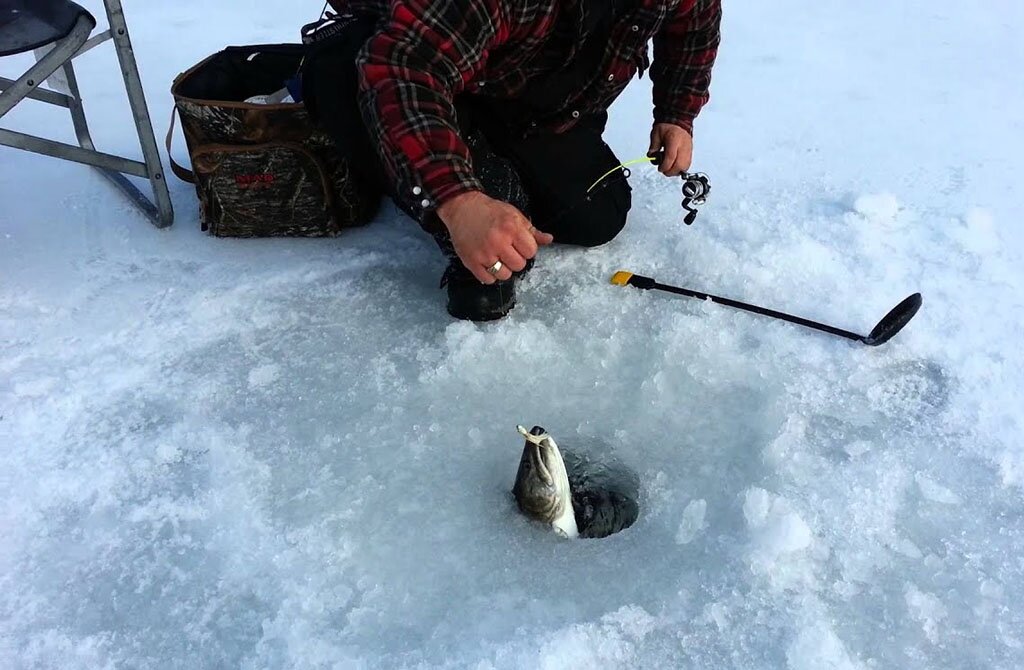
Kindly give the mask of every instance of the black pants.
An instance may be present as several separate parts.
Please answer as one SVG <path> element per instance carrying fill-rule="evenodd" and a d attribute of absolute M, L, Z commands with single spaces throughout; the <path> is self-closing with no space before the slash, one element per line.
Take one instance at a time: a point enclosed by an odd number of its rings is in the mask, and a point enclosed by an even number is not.
<path fill-rule="evenodd" d="M 519 180 L 529 199 L 528 214 L 536 227 L 553 235 L 556 243 L 586 246 L 596 246 L 610 241 L 623 229 L 631 203 L 631 189 L 622 172 L 615 172 L 588 194 L 587 189 L 600 177 L 621 163 L 602 138 L 607 118 L 605 114 L 582 118 L 576 126 L 563 134 L 547 133 L 525 137 L 514 134 L 487 110 L 491 105 L 504 103 L 468 97 L 455 101 L 461 128 L 465 117 L 470 136 L 477 132 L 484 137 L 493 153 L 507 160 L 513 172 L 508 178 Z M 474 164 L 488 164 L 488 156 L 478 157 L 471 142 L 470 146 Z"/>
<path fill-rule="evenodd" d="M 522 210 L 539 230 L 552 234 L 556 243 L 594 247 L 612 240 L 623 228 L 631 203 L 631 188 L 621 172 L 617 172 L 588 194 L 587 189 L 602 175 L 621 163 L 602 138 L 607 114 L 583 118 L 568 132 L 538 134 L 523 138 L 498 118 L 508 118 L 509 109 L 515 109 L 515 101 L 496 101 L 480 96 L 462 95 L 454 101 L 461 135 L 469 147 L 475 171 L 488 195 L 509 202 Z M 304 100 L 313 118 L 330 133 L 343 154 L 363 169 L 402 208 L 435 237 L 446 238 L 446 231 L 433 212 L 419 218 L 388 182 L 362 120 L 357 103 L 357 80 L 354 62 L 356 52 L 374 32 L 373 22 L 356 21 L 329 42 L 311 48 L 303 69 Z M 500 105 L 501 115 L 491 111 Z"/>

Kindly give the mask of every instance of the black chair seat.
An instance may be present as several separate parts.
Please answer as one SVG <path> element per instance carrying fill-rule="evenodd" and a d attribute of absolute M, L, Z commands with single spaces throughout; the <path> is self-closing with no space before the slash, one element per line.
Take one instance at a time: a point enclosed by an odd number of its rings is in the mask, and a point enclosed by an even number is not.
<path fill-rule="evenodd" d="M 0 0 L 0 57 L 26 52 L 58 41 L 68 36 L 80 18 L 85 16 L 95 28 L 95 19 L 87 10 L 68 0 Z"/>

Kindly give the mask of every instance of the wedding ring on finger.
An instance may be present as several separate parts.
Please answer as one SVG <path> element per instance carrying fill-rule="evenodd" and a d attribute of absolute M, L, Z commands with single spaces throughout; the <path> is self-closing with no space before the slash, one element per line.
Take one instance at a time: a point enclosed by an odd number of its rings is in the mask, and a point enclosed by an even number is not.
<path fill-rule="evenodd" d="M 495 263 L 485 269 L 487 272 L 496 277 L 503 267 L 503 263 L 499 260 L 495 262 Z"/>

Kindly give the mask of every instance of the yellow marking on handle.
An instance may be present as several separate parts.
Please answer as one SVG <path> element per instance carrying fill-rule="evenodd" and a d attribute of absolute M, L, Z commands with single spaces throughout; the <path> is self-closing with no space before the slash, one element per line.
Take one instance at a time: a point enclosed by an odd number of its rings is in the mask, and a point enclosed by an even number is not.
<path fill-rule="evenodd" d="M 634 273 L 627 271 L 618 271 L 611 277 L 611 283 L 615 285 L 623 286 L 627 285 L 629 281 L 632 277 Z"/>

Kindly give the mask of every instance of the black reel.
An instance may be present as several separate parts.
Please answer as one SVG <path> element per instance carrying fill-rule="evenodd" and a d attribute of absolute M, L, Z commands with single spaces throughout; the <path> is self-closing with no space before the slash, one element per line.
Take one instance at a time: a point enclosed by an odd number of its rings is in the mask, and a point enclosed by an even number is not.
<path fill-rule="evenodd" d="M 683 220 L 686 225 L 690 225 L 695 221 L 699 207 L 705 204 L 711 189 L 709 177 L 703 173 L 683 173 L 681 177 L 683 181 L 682 188 L 683 199 L 681 205 L 687 213 Z"/>
<path fill-rule="evenodd" d="M 705 204 L 711 189 L 709 177 L 703 173 L 684 173 L 679 176 L 682 180 L 682 192 L 683 198 L 681 205 L 687 213 L 684 218 L 684 223 L 689 226 L 695 221 L 699 207 Z M 648 154 L 654 165 L 659 165 L 663 160 L 665 155 L 664 150 Z"/>

